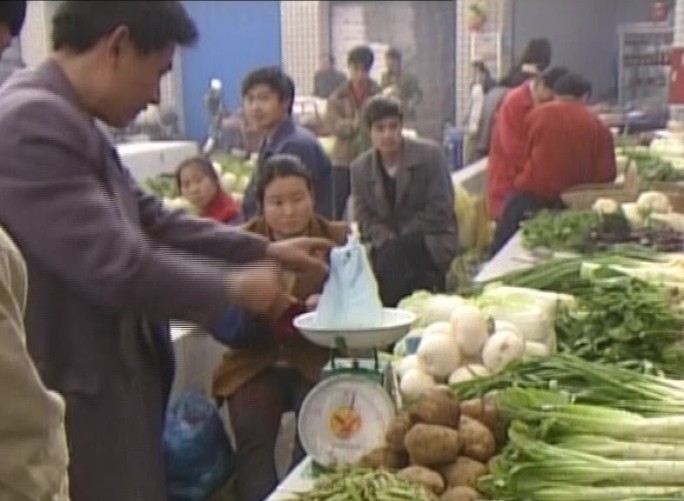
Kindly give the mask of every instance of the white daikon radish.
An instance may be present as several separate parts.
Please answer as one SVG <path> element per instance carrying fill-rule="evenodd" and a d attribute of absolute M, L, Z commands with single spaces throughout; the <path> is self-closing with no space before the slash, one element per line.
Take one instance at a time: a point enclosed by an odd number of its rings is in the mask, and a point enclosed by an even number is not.
<path fill-rule="evenodd" d="M 461 367 L 457 369 L 449 376 L 448 381 L 450 385 L 465 381 L 468 381 L 480 377 L 486 377 L 492 374 L 487 368 L 482 365 L 476 364 Z"/>
<path fill-rule="evenodd" d="M 525 355 L 538 357 L 542 356 L 546 356 L 550 354 L 550 348 L 545 344 L 537 342 L 526 342 L 525 345 L 525 352 L 524 350 Z"/>
<path fill-rule="evenodd" d="M 418 369 L 425 373 L 425 370 L 421 363 L 416 354 L 412 354 L 414 355 L 409 355 L 399 360 L 397 364 L 397 371 L 401 379 L 409 370 Z"/>
<path fill-rule="evenodd" d="M 430 324 L 424 331 L 423 336 L 425 337 L 430 336 L 434 334 L 452 335 L 452 331 L 450 322 L 446 321 L 440 321 Z"/>
<path fill-rule="evenodd" d="M 436 378 L 446 378 L 460 365 L 461 357 L 460 349 L 451 335 L 434 333 L 430 335 L 424 336 L 417 351 L 418 358 L 428 374 Z"/>
<path fill-rule="evenodd" d="M 474 356 L 479 355 L 489 335 L 487 318 L 481 310 L 473 305 L 466 304 L 458 306 L 454 309 L 451 315 L 451 331 L 462 353 L 467 356 Z"/>
<path fill-rule="evenodd" d="M 402 395 L 409 400 L 416 400 L 435 387 L 436 383 L 433 377 L 419 369 L 411 369 L 401 378 L 400 385 L 400 390 Z"/>
<path fill-rule="evenodd" d="M 513 331 L 509 330 L 503 330 L 494 333 L 486 343 L 482 353 L 483 365 L 493 373 L 498 373 L 510 363 L 523 357 L 525 350 L 525 341 Z"/>

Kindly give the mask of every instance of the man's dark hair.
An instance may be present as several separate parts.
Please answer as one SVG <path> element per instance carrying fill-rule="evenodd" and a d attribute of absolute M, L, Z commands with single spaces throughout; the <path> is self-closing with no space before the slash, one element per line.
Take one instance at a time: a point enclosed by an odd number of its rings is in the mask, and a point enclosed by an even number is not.
<path fill-rule="evenodd" d="M 70 49 L 78 53 L 82 53 L 92 48 L 101 38 L 106 36 L 120 26 L 125 26 L 129 29 L 132 42 L 141 54 L 162 50 L 172 45 L 191 46 L 197 41 L 198 32 L 195 24 L 179 1 L 101 1 L 97 0 L 83 1 L 66 0 L 61 2 L 53 19 L 52 43 L 54 50 Z"/>
<path fill-rule="evenodd" d="M 583 98 L 588 93 L 591 91 L 591 85 L 583 78 L 579 75 L 572 73 L 568 73 L 557 80 L 553 88 L 554 92 L 557 96 L 570 96 L 579 99 Z"/>
<path fill-rule="evenodd" d="M 569 70 L 564 67 L 556 66 L 548 69 L 543 72 L 539 77 L 539 78 L 544 85 L 550 89 L 555 89 L 555 86 L 558 81 L 569 73 Z"/>
<path fill-rule="evenodd" d="M 282 69 L 276 66 L 271 66 L 254 69 L 244 79 L 241 86 L 241 93 L 244 98 L 255 85 L 266 85 L 276 93 L 281 101 L 289 101 L 288 113 L 291 114 L 294 102 L 295 92 L 295 84 L 291 77 L 285 73 Z"/>
<path fill-rule="evenodd" d="M 22 28 L 25 21 L 27 5 L 27 1 L 0 1 L 0 23 L 8 25 L 12 37 L 18 36 Z"/>
<path fill-rule="evenodd" d="M 402 55 L 400 51 L 398 49 L 394 48 L 390 48 L 386 53 L 386 57 L 394 60 L 398 62 L 399 63 L 401 63 L 402 59 Z"/>
<path fill-rule="evenodd" d="M 374 55 L 371 49 L 367 46 L 357 46 L 351 50 L 348 54 L 347 63 L 354 66 L 359 65 L 363 67 L 365 71 L 369 71 L 373 65 L 374 61 Z"/>
<path fill-rule="evenodd" d="M 364 121 L 368 128 L 371 128 L 373 124 L 381 120 L 392 117 L 395 118 L 403 119 L 403 115 L 400 102 L 393 98 L 380 95 L 381 96 L 375 96 L 369 99 L 364 107 L 363 114 Z"/>
<path fill-rule="evenodd" d="M 310 172 L 299 158 L 290 154 L 277 154 L 268 158 L 263 164 L 259 171 L 256 184 L 256 193 L 258 201 L 263 208 L 265 192 L 269 185 L 277 178 L 290 177 L 299 177 L 305 181 L 308 191 L 313 194 L 313 182 Z"/>

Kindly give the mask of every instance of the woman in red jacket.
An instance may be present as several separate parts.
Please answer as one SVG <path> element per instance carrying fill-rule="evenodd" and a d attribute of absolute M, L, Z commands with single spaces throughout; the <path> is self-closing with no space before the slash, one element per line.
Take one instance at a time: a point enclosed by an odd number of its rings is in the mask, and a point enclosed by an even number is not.
<path fill-rule="evenodd" d="M 554 96 L 552 89 L 556 81 L 567 73 L 567 69 L 560 67 L 552 67 L 537 77 L 527 81 L 507 94 L 497 114 L 489 156 L 488 167 L 487 193 L 488 209 L 491 219 L 496 220 L 500 218 L 506 200 L 514 190 L 514 181 L 516 177 L 522 170 L 524 162 L 525 146 L 525 119 L 528 114 L 535 106 L 551 100 Z"/>
<path fill-rule="evenodd" d="M 240 222 L 240 207 L 234 199 L 221 186 L 219 177 L 211 162 L 203 157 L 193 157 L 181 162 L 176 171 L 176 180 L 179 193 L 195 207 L 199 216 L 230 224 L 236 224 Z"/>

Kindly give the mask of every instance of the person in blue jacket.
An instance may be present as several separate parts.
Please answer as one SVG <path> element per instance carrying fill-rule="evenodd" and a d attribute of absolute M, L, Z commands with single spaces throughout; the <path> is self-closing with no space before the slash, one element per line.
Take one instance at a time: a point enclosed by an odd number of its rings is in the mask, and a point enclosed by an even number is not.
<path fill-rule="evenodd" d="M 318 140 L 309 130 L 297 124 L 291 116 L 295 93 L 294 81 L 278 67 L 263 67 L 255 70 L 247 75 L 242 84 L 243 107 L 248 120 L 261 134 L 263 138 L 259 152 L 256 170 L 245 191 L 243 202 L 243 212 L 246 220 L 258 215 L 258 205 L 256 197 L 256 185 L 265 161 L 275 154 L 290 154 L 300 159 L 310 174 L 315 195 L 314 206 L 316 213 L 327 218 L 332 218 L 332 164 Z"/>

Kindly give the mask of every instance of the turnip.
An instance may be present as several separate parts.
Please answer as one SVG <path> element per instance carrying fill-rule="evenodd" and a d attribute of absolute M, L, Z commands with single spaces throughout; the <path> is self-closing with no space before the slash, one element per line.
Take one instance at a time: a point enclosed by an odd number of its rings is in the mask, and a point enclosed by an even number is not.
<path fill-rule="evenodd" d="M 413 369 L 418 369 L 425 373 L 425 370 L 421 363 L 416 354 L 412 354 L 405 357 L 398 361 L 397 368 L 397 372 L 400 378 L 404 377 L 406 373 Z"/>
<path fill-rule="evenodd" d="M 416 400 L 433 388 L 435 387 L 435 381 L 433 377 L 419 369 L 415 368 L 410 370 L 401 378 L 400 385 L 401 394 L 408 400 Z"/>
<path fill-rule="evenodd" d="M 449 376 L 448 381 L 449 385 L 451 385 L 481 377 L 486 377 L 492 374 L 490 372 L 485 366 L 477 364 L 472 364 L 461 367 L 457 369 Z"/>
<path fill-rule="evenodd" d="M 430 336 L 434 334 L 452 335 L 452 331 L 450 322 L 446 321 L 440 321 L 430 324 L 424 331 L 423 336 L 425 337 Z"/>
<path fill-rule="evenodd" d="M 494 333 L 489 339 L 485 345 L 482 353 L 483 365 L 493 373 L 497 373 L 504 369 L 510 363 L 519 359 L 524 355 L 525 347 L 525 341 L 513 331 L 509 330 L 503 330 Z"/>
<path fill-rule="evenodd" d="M 437 378 L 446 378 L 460 365 L 461 357 L 460 349 L 451 335 L 436 333 L 423 337 L 417 352 L 418 358 L 424 367 L 427 373 Z"/>
<path fill-rule="evenodd" d="M 478 307 L 468 304 L 464 304 L 455 308 L 451 315 L 451 330 L 458 345 L 462 353 L 466 356 L 470 357 L 479 355 L 488 337 L 488 322 L 486 317 Z"/>
<path fill-rule="evenodd" d="M 494 332 L 505 331 L 509 331 L 514 333 L 522 339 L 524 339 L 523 335 L 519 328 L 513 323 L 508 321 L 500 320 L 496 320 L 494 323 Z"/>

